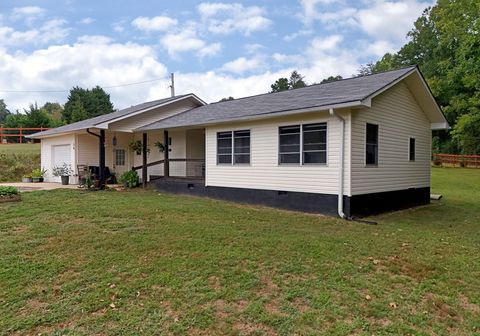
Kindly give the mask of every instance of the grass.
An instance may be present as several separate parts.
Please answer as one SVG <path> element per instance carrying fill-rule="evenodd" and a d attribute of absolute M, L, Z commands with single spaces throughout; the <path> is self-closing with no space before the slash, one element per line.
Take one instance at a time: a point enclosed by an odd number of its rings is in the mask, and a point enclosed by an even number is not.
<path fill-rule="evenodd" d="M 29 173 L 34 169 L 40 167 L 40 144 L 0 144 L 0 182 L 9 182 L 20 181 L 23 175 Z"/>
<path fill-rule="evenodd" d="M 17 153 L 18 154 L 40 154 L 40 145 L 39 143 L 36 143 L 32 144 L 0 144 L 0 154 L 4 153 L 7 154 Z"/>
<path fill-rule="evenodd" d="M 480 332 L 480 187 L 480 170 L 433 169 L 433 192 L 444 194 L 443 199 L 428 206 L 371 217 L 378 225 L 368 225 L 319 216 L 240 205 L 219 201 L 146 192 L 85 192 L 74 190 L 41 191 L 24 194 L 22 203 L 0 204 L 0 335 L 16 334 L 87 335 L 209 335 L 216 334 L 239 335 L 472 335 Z"/>

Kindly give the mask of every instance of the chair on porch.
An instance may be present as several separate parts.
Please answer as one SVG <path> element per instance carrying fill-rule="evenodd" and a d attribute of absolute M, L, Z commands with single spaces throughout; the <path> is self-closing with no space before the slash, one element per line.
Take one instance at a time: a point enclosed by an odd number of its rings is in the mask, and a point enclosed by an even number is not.
<path fill-rule="evenodd" d="M 79 187 L 85 187 L 86 181 L 87 178 L 89 173 L 89 169 L 87 165 L 77 165 L 77 167 L 78 183 Z"/>

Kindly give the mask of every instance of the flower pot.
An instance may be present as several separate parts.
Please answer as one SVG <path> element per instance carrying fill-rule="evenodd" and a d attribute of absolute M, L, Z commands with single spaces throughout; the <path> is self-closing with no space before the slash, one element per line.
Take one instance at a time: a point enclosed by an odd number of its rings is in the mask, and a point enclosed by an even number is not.
<path fill-rule="evenodd" d="M 61 184 L 64 185 L 69 185 L 69 176 L 61 176 Z"/>
<path fill-rule="evenodd" d="M 32 182 L 32 178 L 30 177 L 22 177 L 22 183 L 30 183 Z"/>

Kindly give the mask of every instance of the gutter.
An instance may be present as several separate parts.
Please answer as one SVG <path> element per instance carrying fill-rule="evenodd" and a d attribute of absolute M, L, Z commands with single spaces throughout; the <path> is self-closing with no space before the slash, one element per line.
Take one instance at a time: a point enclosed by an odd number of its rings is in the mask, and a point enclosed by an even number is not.
<path fill-rule="evenodd" d="M 345 128 L 345 119 L 335 112 L 336 111 L 332 108 L 329 109 L 329 114 L 337 118 L 341 123 L 341 130 L 340 149 L 340 153 L 338 179 L 338 215 L 344 219 L 348 219 L 344 212 L 343 196 L 344 176 L 344 154 L 345 156 L 344 150 Z"/>

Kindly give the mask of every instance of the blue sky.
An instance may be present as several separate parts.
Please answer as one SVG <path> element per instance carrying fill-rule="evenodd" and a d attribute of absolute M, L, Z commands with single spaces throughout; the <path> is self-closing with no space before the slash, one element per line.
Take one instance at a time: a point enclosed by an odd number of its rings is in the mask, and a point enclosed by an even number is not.
<path fill-rule="evenodd" d="M 105 87 L 120 86 L 107 89 L 116 108 L 120 108 L 169 95 L 167 76 L 171 72 L 175 72 L 177 93 L 194 92 L 209 103 L 228 96 L 239 97 L 268 91 L 272 82 L 282 76 L 286 77 L 294 69 L 298 69 L 310 84 L 332 75 L 350 76 L 356 73 L 361 64 L 377 60 L 386 52 L 396 51 L 406 40 L 405 34 L 412 28 L 414 21 L 433 1 L 415 0 L 362 0 L 358 1 L 338 0 L 265 0 L 232 2 L 186 1 L 97 1 L 79 0 L 15 1 L 1 0 L 0 5 L 0 96 L 12 110 L 20 109 L 33 102 L 57 101 L 64 104 L 71 86 L 91 87 L 97 85 Z M 122 86 L 127 84 L 153 80 L 159 80 L 137 85 Z M 26 92 L 22 91 L 60 91 L 56 92 Z"/>

